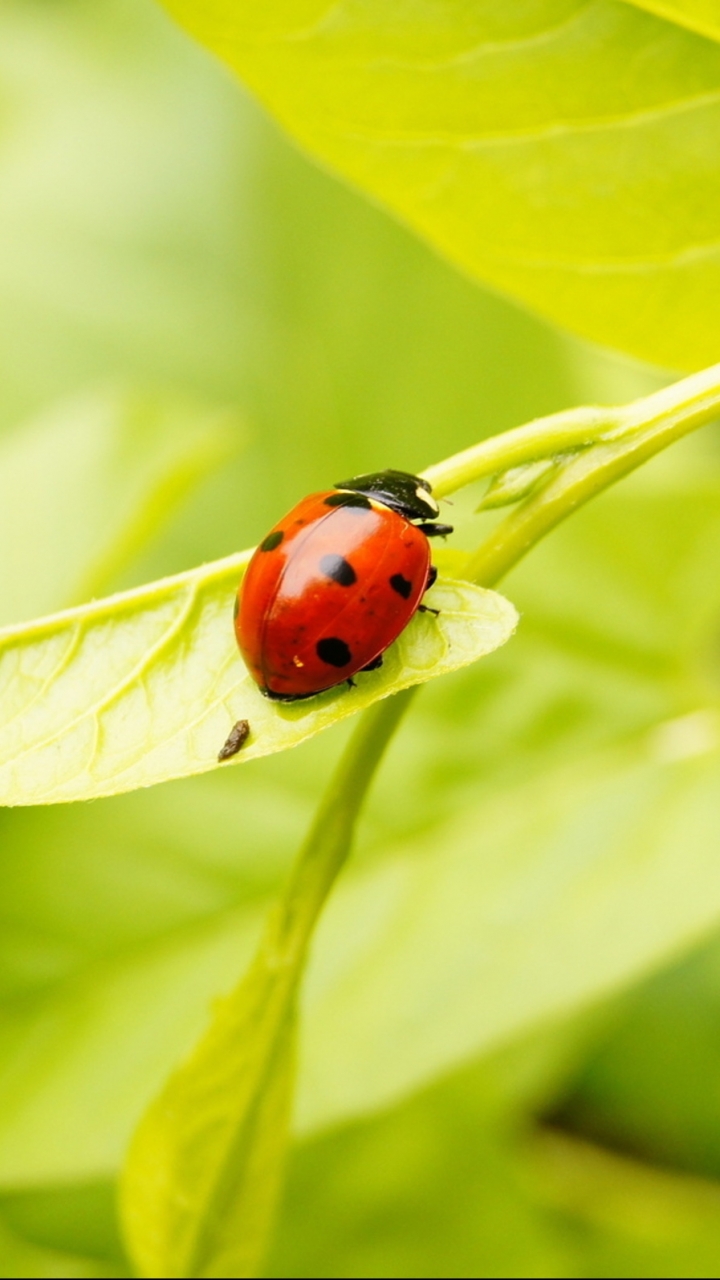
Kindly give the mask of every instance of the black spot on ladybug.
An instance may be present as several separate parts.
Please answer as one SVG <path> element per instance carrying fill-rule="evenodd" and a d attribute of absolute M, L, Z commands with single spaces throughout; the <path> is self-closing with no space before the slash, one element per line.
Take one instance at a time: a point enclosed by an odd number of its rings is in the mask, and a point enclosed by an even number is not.
<path fill-rule="evenodd" d="M 259 549 L 264 552 L 268 552 L 274 550 L 284 540 L 284 532 L 281 530 L 276 530 L 267 535 L 260 545 Z"/>
<path fill-rule="evenodd" d="M 391 576 L 389 580 L 391 588 L 403 598 L 408 599 L 412 591 L 412 582 L 405 578 L 402 574 L 398 573 Z"/>
<path fill-rule="evenodd" d="M 356 582 L 357 576 L 351 564 L 341 555 L 333 554 L 326 554 L 319 560 L 319 568 L 324 575 L 343 587 L 351 586 Z"/>
<path fill-rule="evenodd" d="M 331 637 L 320 640 L 316 645 L 316 651 L 319 658 L 324 662 L 334 667 L 341 668 L 349 664 L 352 659 L 352 655 L 348 646 L 341 638 Z"/>
<path fill-rule="evenodd" d="M 338 492 L 329 495 L 324 501 L 324 505 L 331 507 L 337 507 L 341 506 L 361 510 L 372 510 L 371 501 L 363 494 L 351 492 Z"/>
<path fill-rule="evenodd" d="M 250 727 L 249 722 L 245 719 L 241 719 L 233 727 L 225 743 L 217 756 L 219 763 L 230 758 L 239 752 L 249 737 L 250 731 Z"/>

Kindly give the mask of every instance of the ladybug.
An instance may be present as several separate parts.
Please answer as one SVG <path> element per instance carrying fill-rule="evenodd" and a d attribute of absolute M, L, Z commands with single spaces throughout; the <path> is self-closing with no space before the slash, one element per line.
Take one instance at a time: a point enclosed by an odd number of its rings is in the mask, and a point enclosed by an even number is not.
<path fill-rule="evenodd" d="M 382 665 L 382 655 L 422 606 L 422 596 L 436 578 L 427 538 L 452 533 L 452 527 L 434 522 L 439 510 L 427 480 L 401 471 L 387 470 L 341 481 L 333 489 L 312 494 L 301 501 L 267 534 L 251 558 L 236 599 L 235 634 L 244 662 L 265 696 L 286 702 L 309 697 Z"/>

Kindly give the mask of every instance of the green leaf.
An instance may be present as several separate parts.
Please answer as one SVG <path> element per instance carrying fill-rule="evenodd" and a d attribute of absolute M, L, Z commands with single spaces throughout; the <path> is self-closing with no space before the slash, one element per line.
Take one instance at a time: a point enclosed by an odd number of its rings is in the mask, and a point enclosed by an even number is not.
<path fill-rule="evenodd" d="M 103 1275 L 106 1269 L 118 1276 L 130 1274 L 130 1266 L 121 1243 L 117 1221 L 116 1188 L 109 1182 L 88 1182 L 79 1184 L 59 1184 L 3 1197 L 0 1208 L 2 1220 L 13 1234 L 29 1244 L 87 1261 L 88 1268 L 94 1265 Z"/>
<path fill-rule="evenodd" d="M 716 0 L 631 0 L 636 6 L 671 22 L 675 22 L 711 39 L 720 39 L 720 15 Z"/>
<path fill-rule="evenodd" d="M 275 1242 L 266 1273 L 270 1276 L 413 1277 L 433 1276 L 472 1277 L 565 1277 L 593 1274 L 578 1269 L 574 1241 L 565 1238 L 564 1225 L 536 1203 L 535 1186 L 521 1157 L 513 1124 L 512 1142 L 494 1118 L 488 1123 L 488 1101 L 482 1067 L 455 1074 L 394 1109 L 298 1145 L 293 1153 Z"/>
<path fill-rule="evenodd" d="M 716 1276 L 720 1241 L 720 1184 L 648 1164 L 551 1131 L 540 1135 L 529 1145 L 527 1174 L 532 1178 L 538 1202 L 560 1214 L 574 1226 L 582 1251 L 574 1275 L 647 1277 L 652 1275 L 709 1277 Z"/>
<path fill-rule="evenodd" d="M 6 629 L 0 637 L 0 804 L 51 803 L 113 794 L 172 778 L 203 772 L 216 766 L 218 752 L 235 720 L 248 719 L 251 736 L 237 759 L 244 760 L 292 747 L 322 729 L 390 694 L 459 668 L 494 650 L 511 636 L 518 619 L 514 609 L 502 596 L 464 583 L 445 580 L 436 585 L 430 598 L 441 615 L 417 614 L 387 655 L 381 670 L 360 677 L 356 688 L 337 687 L 308 701 L 281 707 L 263 698 L 237 654 L 232 625 L 233 598 L 249 551 L 177 576 L 22 627 Z"/>
<path fill-rule="evenodd" d="M 482 794 L 473 809 L 471 781 L 465 784 L 465 817 L 409 839 L 341 881 L 317 937 L 304 998 L 304 1023 L 297 1124 L 303 1134 L 388 1105 L 458 1064 L 598 1000 L 659 965 L 716 926 L 720 910 L 720 879 L 712 833 L 718 821 L 720 754 L 711 748 L 713 720 L 675 724 L 608 758 L 548 768 L 542 776 L 493 782 L 494 797 Z M 86 1177 L 113 1170 L 138 1114 L 179 1055 L 191 1045 L 209 999 L 240 966 L 257 928 L 253 915 L 223 912 L 202 930 L 196 926 L 65 982 L 4 1026 L 2 1090 L 8 1103 L 0 1130 L 0 1175 L 7 1186 L 62 1176 Z"/>
<path fill-rule="evenodd" d="M 53 1249 L 40 1247 L 22 1239 L 0 1222 L 0 1279 L 7 1280 L 79 1280 L 122 1274 L 117 1269 L 97 1259 L 74 1256 Z"/>
<path fill-rule="evenodd" d="M 720 883 L 713 841 L 707 838 L 720 821 L 720 725 L 710 711 L 694 720 L 678 721 L 628 749 L 501 789 L 474 811 L 466 798 L 466 814 L 442 832 L 442 839 L 416 837 L 379 869 L 341 884 L 320 927 L 304 994 L 305 1040 L 297 1123 L 304 1132 L 391 1102 L 446 1069 L 608 994 L 712 929 L 720 916 Z"/>
<path fill-rule="evenodd" d="M 295 861 L 288 885 L 270 919 L 250 972 L 218 1013 L 210 1030 L 186 1067 L 175 1075 L 143 1120 L 132 1144 L 124 1178 L 124 1203 L 130 1250 L 146 1275 L 257 1275 L 266 1247 L 283 1172 L 294 1079 L 296 996 L 320 912 L 351 848 L 357 816 L 388 740 L 388 731 L 397 725 L 412 690 L 397 697 L 367 711 L 338 763 L 310 831 Z"/>
<path fill-rule="evenodd" d="M 686 948 L 717 918 L 717 753 L 712 750 L 713 701 L 717 691 L 716 634 L 720 614 L 718 470 L 714 442 L 696 439 L 660 459 L 569 521 L 515 573 L 512 586 L 524 618 L 516 639 L 489 662 L 427 686 L 378 777 L 357 853 L 342 880 L 319 942 L 299 1078 L 305 1126 L 329 1124 L 333 1116 L 364 1113 L 482 1050 L 551 1015 L 583 1006 Z M 289 855 L 311 817 L 320 778 L 331 770 L 341 728 L 253 770 L 225 771 L 97 804 L 1 814 L 5 870 L 1 911 L 6 996 L 0 1008 L 0 1180 L 5 1187 L 106 1174 L 117 1168 L 132 1128 L 167 1074 L 202 1032 L 208 1003 L 250 959 L 263 907 L 277 896 Z M 597 921 L 583 914 L 599 879 L 607 886 Z M 353 1062 L 346 1082 L 338 1061 L 340 1026 Z M 411 1026 L 412 1045 L 380 1028 Z M 703 751 L 672 762 L 667 751 Z M 703 706 L 707 714 L 694 721 L 683 718 Z M 634 836 L 647 817 L 645 844 Z"/>
<path fill-rule="evenodd" d="M 412 0 L 400 9 L 377 0 L 271 0 L 259 7 L 253 0 L 165 0 L 177 19 L 233 66 L 303 147 L 384 204 L 463 269 L 577 332 L 669 367 L 697 367 L 715 360 L 720 340 L 717 298 L 720 255 L 720 180 L 716 158 L 720 144 L 720 48 L 671 20 L 674 9 L 665 5 L 666 21 L 615 0 L 539 0 L 520 6 L 489 0 L 471 7 L 459 0 L 435 6 Z"/>
<path fill-rule="evenodd" d="M 548 476 L 555 464 L 553 459 L 542 459 L 534 462 L 516 467 L 494 476 L 479 506 L 478 511 L 490 510 L 511 504 L 529 495 Z"/>
<path fill-rule="evenodd" d="M 642 985 L 619 1003 L 608 1031 L 576 1077 L 562 1111 L 573 1130 L 588 1134 L 619 1150 L 639 1151 L 656 1163 L 719 1178 L 720 1172 L 720 1096 L 698 1083 L 716 1077 L 720 1071 L 720 1040 L 718 1011 L 720 1004 L 720 940 L 716 934 L 708 946 Z"/>
<path fill-rule="evenodd" d="M 140 386 L 177 388 L 221 404 L 238 403 L 238 367 L 253 311 L 238 295 L 238 225 L 246 223 L 245 140 L 238 133 L 232 88 L 143 0 L 129 0 L 120 13 L 104 0 L 88 10 L 70 2 L 49 10 L 7 0 L 0 16 L 0 158 L 4 198 L 0 212 L 0 426 L 5 427 L 63 397 L 118 376 Z"/>
<path fill-rule="evenodd" d="M 258 933 L 257 911 L 222 911 L 209 928 L 197 922 L 165 938 L 156 937 L 105 961 L 87 965 L 32 1000 L 6 1009 L 2 1027 L 2 1093 L 4 1100 L 0 1141 L 0 1182 L 5 1189 L 47 1186 L 55 1181 L 86 1180 L 116 1173 L 134 1125 L 181 1056 L 187 1053 L 206 1027 L 209 1003 L 249 964 Z"/>
<path fill-rule="evenodd" d="M 70 402 L 0 440 L 0 621 L 16 622 L 87 599 L 107 586 L 145 545 L 194 484 L 229 455 L 234 443 L 227 415 L 201 411 L 175 399 L 107 391 Z"/>
<path fill-rule="evenodd" d="M 272 965 L 270 956 L 256 964 L 234 994 L 216 1004 L 212 1025 L 188 1061 L 175 1072 L 143 1118 L 132 1142 L 123 1177 L 121 1204 L 129 1249 L 143 1276 L 252 1276 L 258 1273 L 281 1184 L 293 1097 L 295 1054 L 294 974 Z"/>
<path fill-rule="evenodd" d="M 499 1123 L 488 1106 L 487 1065 L 483 1064 L 453 1074 L 398 1107 L 300 1144 L 293 1154 L 276 1241 L 266 1274 L 273 1276 L 484 1276 L 583 1277 L 716 1276 L 720 1238 L 720 1184 L 622 1155 L 574 1138 L 565 1130 L 566 1114 L 561 1096 L 563 1129 L 531 1129 L 528 1122 Z M 513 1051 L 517 1066 L 521 1063 L 524 1043 Z"/>

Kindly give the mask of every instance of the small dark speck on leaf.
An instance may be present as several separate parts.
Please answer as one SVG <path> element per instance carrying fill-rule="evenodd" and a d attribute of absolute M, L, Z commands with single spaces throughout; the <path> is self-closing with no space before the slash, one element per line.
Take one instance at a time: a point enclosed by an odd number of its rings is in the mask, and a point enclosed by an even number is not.
<path fill-rule="evenodd" d="M 249 737 L 250 731 L 250 723 L 245 719 L 240 719 L 233 727 L 226 741 L 218 755 L 218 761 L 221 762 L 234 756 L 239 752 Z"/>

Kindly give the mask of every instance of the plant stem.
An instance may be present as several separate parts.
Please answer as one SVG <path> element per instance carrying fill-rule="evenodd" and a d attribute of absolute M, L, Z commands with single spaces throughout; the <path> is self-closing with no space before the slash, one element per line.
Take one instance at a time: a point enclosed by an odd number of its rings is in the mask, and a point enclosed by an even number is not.
<path fill-rule="evenodd" d="M 342 756 L 298 856 L 282 901 L 272 919 L 263 945 L 266 961 L 277 967 L 300 968 L 316 922 L 332 886 L 349 854 L 357 817 L 382 756 L 398 724 L 416 691 L 410 688 L 374 705 L 364 713 Z"/>
<path fill-rule="evenodd" d="M 471 580 L 486 586 L 494 585 L 550 530 L 582 505 L 675 441 L 716 417 L 720 412 L 720 365 L 622 409 L 622 420 L 617 430 L 578 455 L 565 461 L 543 488 L 532 494 L 498 525 L 465 565 L 464 574 Z M 677 390 L 685 387 L 689 394 L 680 397 Z"/>
<path fill-rule="evenodd" d="M 548 416 L 488 439 L 462 452 L 425 469 L 422 474 L 431 484 L 436 496 L 443 496 L 477 480 L 535 460 L 583 450 L 591 445 L 623 438 L 660 424 L 680 420 L 688 424 L 687 429 L 701 425 L 720 413 L 720 363 L 671 385 L 626 406 L 606 408 L 585 406 Z"/>
<path fill-rule="evenodd" d="M 466 576 L 487 586 L 496 583 L 543 536 L 570 513 L 669 444 L 720 413 L 720 364 L 622 409 L 581 408 L 542 419 L 486 441 L 425 471 L 438 496 L 452 491 L 472 481 L 539 458 L 561 456 L 560 464 L 541 491 L 531 493 L 493 532 L 467 562 Z M 383 754 L 415 691 L 411 689 L 376 704 L 365 712 L 345 750 L 296 861 L 285 894 L 272 915 L 254 965 L 254 974 L 264 976 L 258 1013 L 268 1024 L 261 1038 L 264 1052 L 252 1091 L 256 1102 L 261 1096 L 271 1059 L 277 1056 L 293 1014 L 295 999 L 315 926 L 332 887 L 350 852 L 356 821 Z"/>
<path fill-rule="evenodd" d="M 540 492 L 532 494 L 493 531 L 467 563 L 465 576 L 486 586 L 494 585 L 552 528 L 573 511 L 672 442 L 720 414 L 720 364 L 623 407 L 609 408 L 583 407 L 549 416 L 485 441 L 423 472 L 440 496 L 482 477 L 542 457 L 571 452 L 569 457 Z M 347 747 L 297 859 L 290 882 L 264 942 L 277 963 L 300 967 L 322 906 L 349 852 L 356 820 L 382 755 L 415 691 L 408 690 L 380 703 L 366 711 Z"/>
<path fill-rule="evenodd" d="M 425 468 L 420 474 L 430 482 L 435 497 L 443 497 L 472 482 L 526 463 L 587 447 L 617 428 L 620 422 L 618 409 L 589 406 L 582 406 L 544 417 L 485 440 L 441 462 Z"/>

